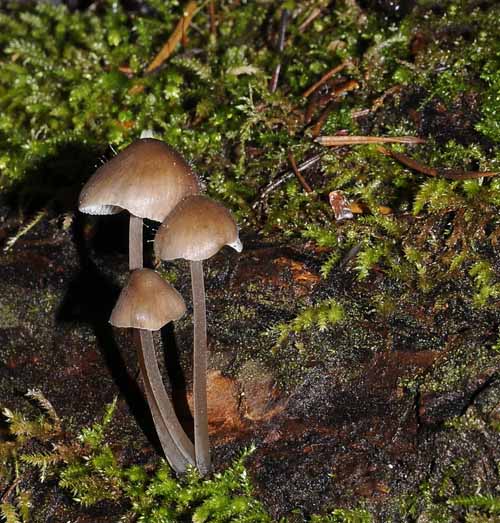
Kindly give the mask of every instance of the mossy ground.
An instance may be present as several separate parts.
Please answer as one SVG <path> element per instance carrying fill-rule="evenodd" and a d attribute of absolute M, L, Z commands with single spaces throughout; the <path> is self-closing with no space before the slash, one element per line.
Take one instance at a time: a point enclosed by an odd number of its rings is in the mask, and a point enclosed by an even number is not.
<path fill-rule="evenodd" d="M 43 207 L 51 209 L 45 219 L 1 257 L 2 287 L 14 297 L 2 303 L 2 397 L 21 407 L 22 387 L 41 386 L 66 417 L 78 416 L 75 426 L 89 423 L 117 389 L 125 392 L 133 380 L 113 357 L 133 363 L 133 353 L 122 354 L 106 322 L 126 269 L 121 218 L 110 218 L 112 225 L 90 222 L 65 230 L 57 213 L 73 212 L 80 185 L 94 170 L 102 153 L 106 158 L 148 129 L 186 154 L 211 194 L 231 207 L 241 223 L 247 255 L 219 258 L 207 267 L 212 363 L 233 378 L 247 360 L 257 360 L 271 370 L 280 399 L 289 397 L 284 414 L 246 432 L 239 443 L 219 446 L 215 452 L 220 464 L 251 438 L 263 447 L 249 460 L 259 494 L 277 517 L 301 505 L 303 514 L 323 512 L 337 505 L 367 505 L 381 521 L 494 521 L 495 514 L 449 501 L 476 493 L 497 495 L 498 433 L 500 177 L 451 181 L 440 176 L 446 170 L 499 172 L 500 9 L 497 1 L 406 1 L 214 2 L 217 24 L 212 30 L 208 3 L 202 5 L 184 42 L 155 74 L 143 72 L 174 28 L 183 10 L 179 2 L 152 0 L 128 10 L 118 2 L 102 1 L 83 11 L 41 3 L 29 7 L 6 3 L 0 14 L 0 177 L 4 215 L 1 238 L 5 241 Z M 410 135 L 427 139 L 425 144 L 393 148 L 439 170 L 434 178 L 407 168 L 371 145 L 327 149 L 312 141 L 322 119 L 321 134 Z M 327 196 L 335 189 L 362 211 L 351 219 L 336 221 Z M 289 152 L 299 163 L 320 154 L 322 158 L 302 173 L 314 191 L 308 195 L 290 172 Z M 189 370 L 190 325 L 187 318 L 176 327 L 180 365 Z M 327 71 L 347 59 L 350 65 L 307 98 L 302 94 Z M 84 387 L 67 402 L 68 390 L 53 383 L 43 386 L 53 367 L 59 380 L 75 380 Z M 281 14 L 284 7 L 291 13 L 282 54 L 275 49 Z M 190 294 L 182 265 L 167 269 L 184 295 Z M 331 92 L 352 80 L 358 87 L 334 99 Z M 87 372 L 102 379 L 106 398 L 85 377 Z M 276 93 L 268 88 L 278 62 L 282 65 Z M 125 394 L 133 415 L 139 414 L 132 388 Z M 124 412 L 126 433 L 135 434 L 134 421 Z M 86 235 L 97 257 L 95 264 L 81 235 Z M 101 299 L 97 308 L 91 289 L 99 289 Z"/>

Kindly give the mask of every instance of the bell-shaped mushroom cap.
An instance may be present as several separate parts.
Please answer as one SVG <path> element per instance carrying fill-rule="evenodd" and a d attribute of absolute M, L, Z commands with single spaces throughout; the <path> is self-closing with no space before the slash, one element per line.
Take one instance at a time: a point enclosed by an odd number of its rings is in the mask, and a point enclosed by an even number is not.
<path fill-rule="evenodd" d="M 84 186 L 80 194 L 79 211 L 90 214 L 115 214 L 125 209 L 135 216 L 161 222 L 184 197 L 199 192 L 198 180 L 185 160 L 172 148 L 163 142 L 155 139 L 146 138 L 137 140 L 128 146 L 112 159 L 99 168 Z"/>
<path fill-rule="evenodd" d="M 136 269 L 131 273 L 128 283 L 123 289 L 113 310 L 109 321 L 114 327 L 134 328 L 153 331 L 158 330 L 170 321 L 174 321 L 182 317 L 185 312 L 186 308 L 183 298 L 171 285 L 164 280 L 153 269 Z"/>
<path fill-rule="evenodd" d="M 201 261 L 209 258 L 218 252 L 224 245 L 228 245 L 241 252 L 242 246 L 238 233 L 238 227 L 230 212 L 221 204 L 205 196 L 195 195 L 186 198 L 178 204 L 176 208 L 167 217 L 159 228 L 154 241 L 155 254 L 162 259 L 169 260 L 180 258 L 193 261 Z"/>

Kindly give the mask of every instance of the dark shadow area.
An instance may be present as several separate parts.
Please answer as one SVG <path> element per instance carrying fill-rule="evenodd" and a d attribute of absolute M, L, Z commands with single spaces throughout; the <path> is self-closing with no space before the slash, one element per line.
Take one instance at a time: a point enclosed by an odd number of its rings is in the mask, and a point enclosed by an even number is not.
<path fill-rule="evenodd" d="M 392 23 L 400 21 L 412 11 L 415 6 L 416 2 L 415 0 L 361 0 L 359 3 L 362 8 L 370 10 L 388 23 Z"/>
<path fill-rule="evenodd" d="M 104 160 L 104 152 L 110 159 L 113 154 L 110 149 L 96 144 L 84 144 L 77 142 L 61 143 L 53 155 L 48 157 L 23 174 L 21 179 L 10 186 L 2 194 L 2 204 L 11 209 L 21 208 L 26 215 L 48 206 L 58 213 L 73 212 L 77 205 L 79 193 L 84 183 Z"/>
<path fill-rule="evenodd" d="M 116 263 L 116 256 L 121 254 L 124 258 L 128 257 L 129 227 L 129 218 L 130 216 L 128 212 L 122 212 L 114 215 L 98 216 L 84 215 L 78 212 L 81 222 L 85 237 L 85 248 L 94 253 L 96 257 L 101 258 L 106 257 L 112 260 Z"/>
<path fill-rule="evenodd" d="M 176 414 L 181 424 L 189 437 L 194 441 L 194 421 L 191 415 L 187 399 L 187 391 L 185 375 L 181 363 L 179 349 L 176 342 L 173 323 L 169 322 L 161 331 L 161 336 L 163 355 L 172 392 L 172 400 Z"/>
<path fill-rule="evenodd" d="M 66 295 L 58 311 L 56 319 L 62 322 L 66 321 L 87 323 L 91 325 L 97 340 L 97 345 L 116 385 L 142 430 L 158 452 L 162 452 L 147 405 L 142 392 L 134 378 L 128 373 L 123 357 L 114 337 L 113 330 L 108 321 L 111 311 L 115 304 L 121 289 L 112 281 L 103 275 L 89 256 L 83 232 L 83 221 L 81 215 L 77 214 L 74 223 L 74 239 L 80 266 L 80 271 L 70 283 L 67 290 Z"/>

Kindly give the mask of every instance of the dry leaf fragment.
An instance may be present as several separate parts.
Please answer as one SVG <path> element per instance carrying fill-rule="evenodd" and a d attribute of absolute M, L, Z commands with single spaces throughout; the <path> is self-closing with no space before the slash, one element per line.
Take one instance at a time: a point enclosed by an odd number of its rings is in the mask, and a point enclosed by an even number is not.
<path fill-rule="evenodd" d="M 333 191 L 329 193 L 329 202 L 334 213 L 335 219 L 338 221 L 345 219 L 353 219 L 353 213 L 349 204 L 342 191 Z"/>

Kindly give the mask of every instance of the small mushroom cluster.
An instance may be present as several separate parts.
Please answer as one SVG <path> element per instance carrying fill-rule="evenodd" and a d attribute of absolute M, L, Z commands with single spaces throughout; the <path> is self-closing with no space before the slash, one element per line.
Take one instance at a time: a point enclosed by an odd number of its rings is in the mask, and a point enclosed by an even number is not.
<path fill-rule="evenodd" d="M 198 179 L 181 155 L 162 141 L 150 138 L 141 138 L 132 143 L 110 161 L 99 168 L 82 189 L 79 202 L 79 211 L 90 214 L 113 214 L 126 210 L 130 213 L 129 238 L 129 267 L 131 274 L 111 314 L 110 323 L 117 327 L 138 329 L 140 336 L 138 356 L 146 396 L 163 451 L 172 468 L 178 473 L 184 473 L 188 465 L 196 465 L 202 475 L 210 472 L 210 453 L 208 431 L 206 380 L 207 370 L 206 306 L 202 262 L 215 254 L 226 244 L 240 252 L 242 248 L 237 226 L 229 211 L 219 203 L 201 194 Z M 193 305 L 194 341 L 193 367 L 194 446 L 177 419 L 172 403 L 165 389 L 155 354 L 152 332 L 160 329 L 169 322 L 178 320 L 186 311 L 184 300 L 176 290 L 153 270 L 143 267 L 143 218 L 161 222 L 154 241 L 155 255 L 164 260 L 184 259 L 190 261 Z"/>

